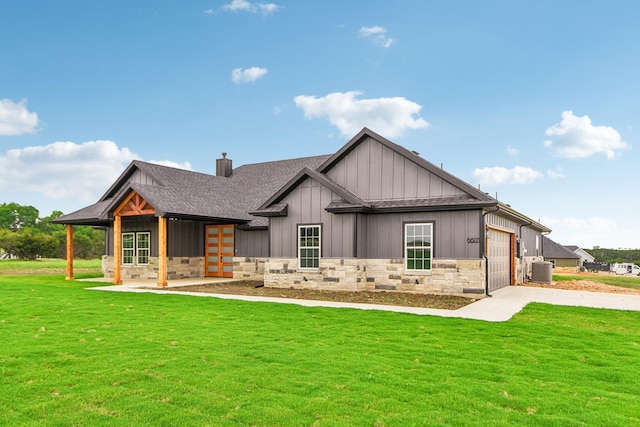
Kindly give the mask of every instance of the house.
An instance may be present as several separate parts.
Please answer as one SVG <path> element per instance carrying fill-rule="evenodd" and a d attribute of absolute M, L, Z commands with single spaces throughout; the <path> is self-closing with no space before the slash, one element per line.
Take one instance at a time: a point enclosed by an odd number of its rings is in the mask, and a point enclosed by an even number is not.
<path fill-rule="evenodd" d="M 595 257 L 594 257 L 586 251 L 579 247 L 574 245 L 564 245 L 565 248 L 574 253 L 580 257 L 580 260 L 579 264 L 580 266 L 584 265 L 585 262 L 592 263 L 595 261 Z"/>
<path fill-rule="evenodd" d="M 544 260 L 551 262 L 555 270 L 561 272 L 577 272 L 581 264 L 580 256 L 568 249 L 564 246 L 559 244 L 545 236 L 543 239 L 543 248 Z"/>
<path fill-rule="evenodd" d="M 431 293 L 486 294 L 495 289 L 522 282 L 529 273 L 532 261 L 542 259 L 542 237 L 549 229 L 406 149 L 365 128 L 334 154 L 233 167 L 225 153 L 216 162 L 216 175 L 208 175 L 134 160 L 95 204 L 58 218 L 55 222 L 67 225 L 68 278 L 73 278 L 73 226 L 78 224 L 105 227 L 107 240 L 102 272 L 116 284 L 135 278 L 155 279 L 160 287 L 177 278 L 214 276 L 264 281 L 265 286 L 344 290 L 392 290 Z"/>

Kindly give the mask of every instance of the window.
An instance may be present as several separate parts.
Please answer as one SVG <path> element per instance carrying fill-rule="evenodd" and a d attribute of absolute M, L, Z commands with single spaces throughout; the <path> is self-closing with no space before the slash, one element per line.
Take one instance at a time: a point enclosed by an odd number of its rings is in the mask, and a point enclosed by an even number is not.
<path fill-rule="evenodd" d="M 135 239 L 135 233 L 122 233 L 122 264 L 133 264 L 133 262 L 135 251 L 134 243 Z"/>
<path fill-rule="evenodd" d="M 137 233 L 137 264 L 149 264 L 150 248 L 150 232 L 143 232 L 141 233 Z"/>
<path fill-rule="evenodd" d="M 406 270 L 415 271 L 430 271 L 432 262 L 432 247 L 433 223 L 414 223 L 412 224 L 405 224 L 405 240 L 404 244 L 405 254 L 405 266 Z"/>
<path fill-rule="evenodd" d="M 321 254 L 321 225 L 302 225 L 298 227 L 298 250 L 299 268 L 304 269 L 315 269 L 319 268 L 319 262 Z"/>
<path fill-rule="evenodd" d="M 149 263 L 150 251 L 150 232 L 139 232 L 135 233 L 131 232 L 126 233 L 122 233 L 122 264 L 127 265 L 133 265 L 135 259 L 135 263 L 140 265 Z"/>

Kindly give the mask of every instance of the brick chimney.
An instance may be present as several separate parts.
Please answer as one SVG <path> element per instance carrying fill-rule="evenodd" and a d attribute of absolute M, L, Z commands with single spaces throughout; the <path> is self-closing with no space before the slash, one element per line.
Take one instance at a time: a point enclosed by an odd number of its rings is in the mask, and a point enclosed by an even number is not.
<path fill-rule="evenodd" d="M 216 176 L 230 177 L 232 174 L 232 160 L 226 158 L 227 153 L 223 151 L 221 159 L 216 159 Z"/>

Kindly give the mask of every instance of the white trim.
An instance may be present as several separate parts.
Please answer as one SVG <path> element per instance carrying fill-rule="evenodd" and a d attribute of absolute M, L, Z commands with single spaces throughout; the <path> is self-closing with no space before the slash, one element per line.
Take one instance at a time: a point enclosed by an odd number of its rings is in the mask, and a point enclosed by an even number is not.
<path fill-rule="evenodd" d="M 322 256 L 322 228 L 321 224 L 306 224 L 302 225 L 297 225 L 297 249 L 298 269 L 305 271 L 317 271 L 319 267 Z M 314 250 L 315 248 L 318 252 L 317 260 L 318 262 L 318 266 L 312 267 L 303 267 L 301 262 L 302 258 L 302 254 L 301 253 L 303 249 L 309 249 Z M 317 245 L 302 246 L 301 243 L 301 229 L 313 229 L 317 227 L 318 233 L 317 239 L 318 239 Z M 313 259 L 316 257 L 306 257 L 306 259 Z"/>
<path fill-rule="evenodd" d="M 417 222 L 415 223 L 404 223 L 404 230 L 403 253 L 405 273 L 408 274 L 430 274 L 433 267 L 433 241 L 434 231 L 432 222 Z M 408 231 L 409 227 L 414 227 L 416 226 L 428 227 L 429 244 L 416 247 L 423 250 L 428 249 L 429 253 L 428 264 L 429 262 L 429 268 L 409 268 L 409 260 L 408 253 L 409 249 L 408 242 Z"/>

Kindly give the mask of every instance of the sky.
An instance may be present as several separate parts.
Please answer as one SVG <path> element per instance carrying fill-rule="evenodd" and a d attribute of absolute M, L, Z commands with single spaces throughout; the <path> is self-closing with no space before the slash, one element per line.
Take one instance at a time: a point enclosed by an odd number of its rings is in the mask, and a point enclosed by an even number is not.
<path fill-rule="evenodd" d="M 608 248 L 640 248 L 638 179 L 640 175 L 640 1 L 632 0 L 477 0 L 257 1 L 242 0 L 202 1 L 146 0 L 101 2 L 81 0 L 0 0 L 0 202 L 36 206 L 42 218 L 54 211 L 72 212 L 97 201 L 132 160 L 137 159 L 213 174 L 216 160 L 225 151 L 235 165 L 334 153 L 365 126 L 407 148 L 553 230 L 549 237 L 560 244 Z"/>

